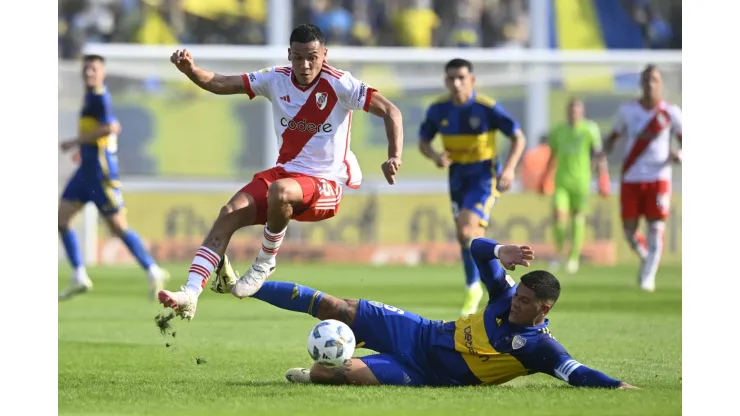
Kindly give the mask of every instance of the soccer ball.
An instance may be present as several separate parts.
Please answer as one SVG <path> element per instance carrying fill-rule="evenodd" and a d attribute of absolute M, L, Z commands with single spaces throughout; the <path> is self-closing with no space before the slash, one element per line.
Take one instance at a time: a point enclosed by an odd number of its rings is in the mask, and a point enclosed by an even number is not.
<path fill-rule="evenodd" d="M 320 322 L 313 327 L 308 336 L 307 349 L 309 354 L 315 362 L 328 367 L 335 367 L 343 365 L 345 361 L 351 358 L 355 350 L 356 345 L 356 341 L 353 333 L 349 326 L 337 320 L 329 319 Z"/>

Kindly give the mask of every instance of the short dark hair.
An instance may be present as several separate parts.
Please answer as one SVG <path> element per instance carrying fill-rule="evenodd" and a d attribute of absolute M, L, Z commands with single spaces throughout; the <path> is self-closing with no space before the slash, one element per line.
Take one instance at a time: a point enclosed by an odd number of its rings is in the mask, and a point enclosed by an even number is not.
<path fill-rule="evenodd" d="M 535 270 L 523 275 L 520 280 L 520 284 L 528 288 L 534 292 L 535 296 L 538 300 L 552 302 L 553 306 L 558 299 L 560 294 L 560 284 L 558 280 L 554 275 L 547 271 L 541 270 Z"/>
<path fill-rule="evenodd" d="M 473 71 L 473 65 L 470 61 L 460 58 L 456 58 L 449 61 L 445 66 L 445 73 L 450 69 L 467 68 L 470 73 L 474 72 Z"/>
<path fill-rule="evenodd" d="M 654 71 L 655 71 L 659 70 L 657 66 L 657 65 L 650 63 L 651 64 L 647 64 L 643 70 L 642 73 L 643 76 L 651 73 Z"/>
<path fill-rule="evenodd" d="M 88 54 L 83 56 L 83 62 L 87 62 L 100 61 L 101 63 L 105 63 L 105 60 L 103 56 L 96 54 Z"/>
<path fill-rule="evenodd" d="M 312 24 L 301 24 L 293 29 L 290 36 L 290 43 L 296 42 L 299 43 L 307 43 L 311 42 L 316 41 L 323 45 L 325 43 L 325 39 L 324 35 L 320 29 L 316 26 Z"/>

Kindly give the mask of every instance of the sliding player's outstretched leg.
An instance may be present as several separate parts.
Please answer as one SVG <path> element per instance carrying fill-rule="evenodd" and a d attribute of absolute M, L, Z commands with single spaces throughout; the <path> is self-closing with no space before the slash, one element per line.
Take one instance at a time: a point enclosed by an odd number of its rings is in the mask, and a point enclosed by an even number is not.
<path fill-rule="evenodd" d="M 253 197 L 242 190 L 236 193 L 226 205 L 222 207 L 217 218 L 196 254 L 189 270 L 187 284 L 179 291 L 174 292 L 166 290 L 160 291 L 158 295 L 159 301 L 163 306 L 173 308 L 180 317 L 190 320 L 195 316 L 198 298 L 202 292 L 211 274 L 218 267 L 219 282 L 226 285 L 233 285 L 235 279 L 230 265 L 224 254 L 229 241 L 234 232 L 243 227 L 254 224 L 256 213 L 256 205 Z"/>

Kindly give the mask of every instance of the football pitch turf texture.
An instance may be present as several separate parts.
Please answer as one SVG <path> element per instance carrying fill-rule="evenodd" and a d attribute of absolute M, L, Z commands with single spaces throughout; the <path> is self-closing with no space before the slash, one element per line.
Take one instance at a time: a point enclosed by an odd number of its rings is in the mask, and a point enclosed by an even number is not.
<path fill-rule="evenodd" d="M 642 293 L 636 285 L 636 265 L 612 267 L 582 267 L 577 275 L 556 274 L 562 283 L 562 296 L 549 315 L 551 332 L 577 361 L 644 389 L 640 391 L 578 389 L 544 374 L 521 377 L 503 385 L 453 388 L 377 387 L 293 385 L 284 380 L 284 370 L 293 367 L 310 367 L 311 361 L 305 346 L 309 330 L 317 320 L 307 315 L 282 310 L 254 299 L 239 300 L 229 295 L 219 295 L 205 288 L 194 321 L 173 320 L 175 337 L 161 335 L 153 318 L 164 309 L 148 299 L 145 273 L 136 267 L 101 267 L 88 269 L 95 286 L 94 291 L 58 305 L 58 394 L 60 415 L 352 415 L 602 415 L 681 415 L 681 319 L 681 266 L 663 266 L 658 274 L 656 293 Z M 339 297 L 362 298 L 379 301 L 434 319 L 454 320 L 462 301 L 462 266 L 387 267 L 299 265 L 282 264 L 270 280 L 293 281 Z M 166 265 L 173 276 L 167 287 L 175 290 L 184 284 L 187 264 Z M 59 270 L 59 288 L 66 286 L 71 272 L 61 263 Z M 517 280 L 527 270 L 519 268 L 511 275 Z M 242 271 L 250 265 L 238 263 L 235 268 Z M 373 353 L 359 348 L 355 356 Z"/>

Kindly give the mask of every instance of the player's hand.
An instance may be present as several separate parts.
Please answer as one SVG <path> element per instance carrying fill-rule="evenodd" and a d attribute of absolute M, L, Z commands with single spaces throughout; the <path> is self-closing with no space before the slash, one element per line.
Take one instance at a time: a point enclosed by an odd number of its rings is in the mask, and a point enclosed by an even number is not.
<path fill-rule="evenodd" d="M 385 177 L 388 183 L 392 185 L 395 184 L 395 176 L 402 164 L 401 157 L 391 157 L 381 165 L 382 170 Z"/>
<path fill-rule="evenodd" d="M 624 390 L 641 390 L 641 388 L 633 386 L 627 383 L 623 382 L 622 381 L 617 389 Z"/>
<path fill-rule="evenodd" d="M 185 74 L 188 74 L 192 72 L 194 67 L 195 67 L 193 58 L 190 52 L 185 49 L 181 50 L 176 50 L 171 56 L 170 61 L 177 67 L 179 71 Z"/>
<path fill-rule="evenodd" d="M 434 158 L 434 161 L 437 167 L 442 168 L 446 168 L 451 165 L 451 160 L 449 157 L 449 152 L 445 151 L 444 152 L 436 154 Z"/>
<path fill-rule="evenodd" d="M 610 181 L 608 173 L 599 175 L 598 189 L 600 196 L 605 198 L 609 196 L 610 192 Z"/>
<path fill-rule="evenodd" d="M 526 267 L 530 267 L 530 261 L 534 259 L 534 253 L 531 247 L 522 245 L 502 245 L 498 252 L 498 257 L 504 268 L 511 271 L 515 270 L 516 265 L 520 265 Z"/>
<path fill-rule="evenodd" d="M 60 148 L 62 152 L 67 152 L 73 149 L 77 146 L 77 141 L 75 140 L 65 140 L 60 144 Z"/>
<path fill-rule="evenodd" d="M 513 184 L 515 175 L 513 169 L 504 169 L 499 177 L 497 181 L 497 189 L 500 191 L 506 191 L 510 189 Z"/>

